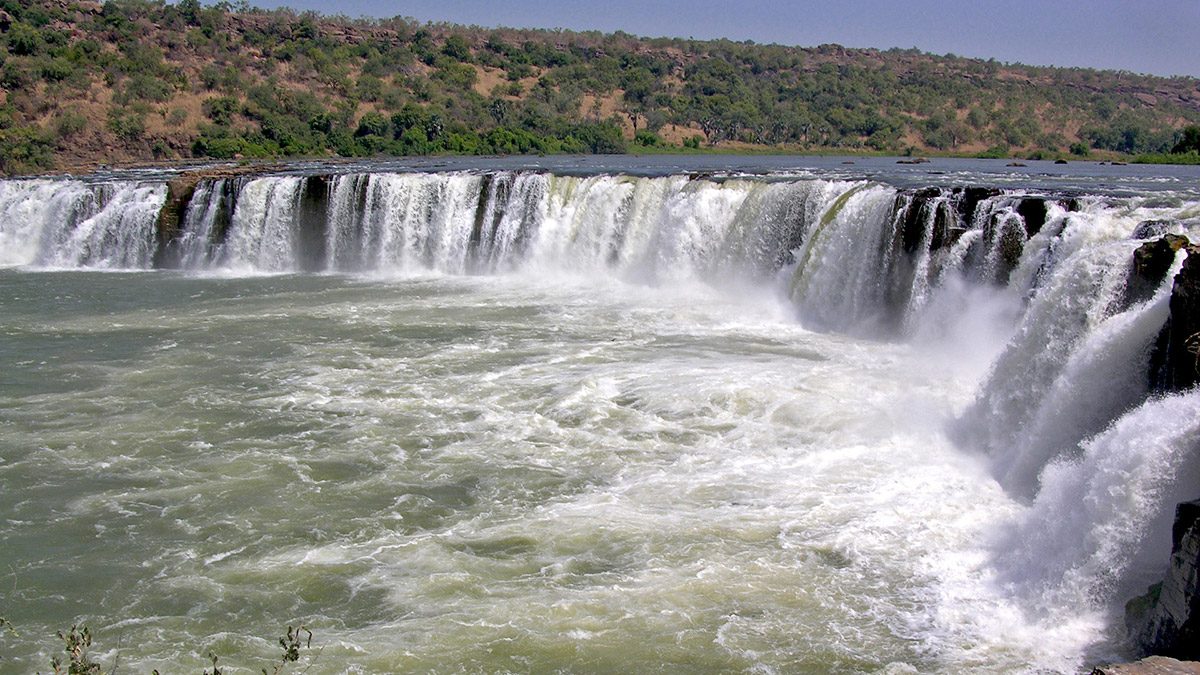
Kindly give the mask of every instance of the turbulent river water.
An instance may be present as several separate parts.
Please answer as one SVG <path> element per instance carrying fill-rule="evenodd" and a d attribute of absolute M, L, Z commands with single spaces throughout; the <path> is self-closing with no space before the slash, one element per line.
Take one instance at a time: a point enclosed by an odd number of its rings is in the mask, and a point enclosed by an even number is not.
<path fill-rule="evenodd" d="M 293 167 L 269 175 L 206 179 L 197 184 L 169 243 L 157 232 L 169 171 L 0 182 L 0 612 L 19 632 L 0 636 L 0 671 L 47 672 L 59 630 L 86 623 L 96 639 L 93 655 L 125 672 L 199 672 L 218 654 L 222 668 L 268 668 L 287 625 L 306 625 L 315 635 L 303 658 L 309 673 L 544 672 L 1075 672 L 1127 656 L 1120 608 L 1166 568 L 1173 506 L 1200 488 L 1200 392 L 1151 394 L 1146 359 L 1166 317 L 1170 283 L 1133 298 L 1126 288 L 1134 248 L 1166 231 L 1200 236 L 1200 176 L 1194 169 L 1035 164 L 1033 169 L 948 159 L 913 168 L 872 160 L 575 158 Z"/>

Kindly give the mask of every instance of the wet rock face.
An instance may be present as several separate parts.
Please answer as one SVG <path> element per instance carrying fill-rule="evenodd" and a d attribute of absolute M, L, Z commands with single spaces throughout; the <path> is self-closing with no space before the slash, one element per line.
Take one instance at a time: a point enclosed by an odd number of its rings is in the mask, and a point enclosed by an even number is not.
<path fill-rule="evenodd" d="M 1184 236 L 1168 234 L 1156 240 L 1145 243 L 1134 252 L 1132 272 L 1127 283 L 1124 301 L 1128 305 L 1149 300 L 1162 283 L 1175 259 L 1177 251 L 1189 245 L 1189 240 Z"/>
<path fill-rule="evenodd" d="M 1016 210 L 1023 220 L 1025 225 L 1027 236 L 1031 237 L 1037 234 L 1046 223 L 1048 216 L 1048 208 L 1046 199 L 1040 198 L 1026 198 L 1019 203 Z"/>
<path fill-rule="evenodd" d="M 1177 220 L 1147 220 L 1139 223 L 1131 235 L 1132 239 L 1148 239 L 1156 237 L 1160 237 L 1168 233 L 1173 229 L 1177 229 L 1181 226 Z"/>
<path fill-rule="evenodd" d="M 165 267 L 168 263 L 170 244 L 179 238 L 188 206 L 200 179 L 189 176 L 180 176 L 167 181 L 167 194 L 156 223 L 156 236 L 158 245 L 153 263 L 154 267 Z"/>
<path fill-rule="evenodd" d="M 1173 532 L 1173 546 L 1168 570 L 1164 581 L 1151 587 L 1146 595 L 1131 600 L 1126 606 L 1126 628 L 1133 643 L 1146 653 L 1188 660 L 1200 660 L 1200 500 L 1178 504 Z"/>
<path fill-rule="evenodd" d="M 1170 303 L 1170 316 L 1159 337 L 1151 357 L 1150 370 L 1151 387 L 1158 392 L 1182 391 L 1200 382 L 1200 245 L 1181 246 L 1188 252 L 1180 272 L 1175 277 Z M 1167 235 L 1160 242 L 1175 237 L 1174 242 L 1186 238 Z"/>

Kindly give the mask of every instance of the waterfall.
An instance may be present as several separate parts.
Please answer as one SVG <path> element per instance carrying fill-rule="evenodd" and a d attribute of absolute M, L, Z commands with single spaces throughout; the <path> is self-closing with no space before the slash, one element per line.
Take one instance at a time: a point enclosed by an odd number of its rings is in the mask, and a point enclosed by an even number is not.
<path fill-rule="evenodd" d="M 992 188 L 939 187 L 913 191 L 857 178 L 568 175 L 527 171 L 458 171 L 205 179 L 198 182 L 185 210 L 177 239 L 160 244 L 154 224 L 168 192 L 162 183 L 139 181 L 98 183 L 49 179 L 0 181 L 0 266 L 142 269 L 155 265 L 246 274 L 291 272 L 489 274 L 546 272 L 609 276 L 644 285 L 696 284 L 749 286 L 789 299 L 799 321 L 811 329 L 943 345 L 946 354 L 978 352 L 992 359 L 971 403 L 960 411 L 949 432 L 960 447 L 985 459 L 1000 484 L 1028 507 L 1006 536 L 999 566 L 1012 584 L 1028 586 L 1033 596 L 1111 597 L 1127 574 L 1138 575 L 1140 555 L 1165 559 L 1160 521 L 1196 485 L 1200 406 L 1197 391 L 1148 400 L 1147 357 L 1169 313 L 1170 282 L 1184 254 L 1152 297 L 1132 304 L 1123 299 L 1137 239 L 1167 230 L 1196 234 L 1197 204 L 1096 196 L 1073 199 Z M 1003 342 L 992 358 L 991 340 Z"/>
<path fill-rule="evenodd" d="M 151 265 L 156 245 L 154 226 L 166 195 L 165 185 L 158 183 L 89 184 L 77 181 L 56 181 L 40 179 L 27 181 L 0 181 L 0 264 L 76 268 L 141 269 Z"/>
<path fill-rule="evenodd" d="M 1101 605 L 1110 597 L 1128 598 L 1162 575 L 1170 545 L 1171 520 L 1176 502 L 1193 499 L 1200 480 L 1200 391 L 1194 391 L 1147 401 L 1127 412 L 1099 433 L 1080 444 L 1077 456 L 1047 462 L 1041 474 L 1041 488 L 1027 512 L 1002 534 L 998 566 L 1004 583 L 1017 587 L 1041 612 L 1054 605 L 1080 608 Z"/>

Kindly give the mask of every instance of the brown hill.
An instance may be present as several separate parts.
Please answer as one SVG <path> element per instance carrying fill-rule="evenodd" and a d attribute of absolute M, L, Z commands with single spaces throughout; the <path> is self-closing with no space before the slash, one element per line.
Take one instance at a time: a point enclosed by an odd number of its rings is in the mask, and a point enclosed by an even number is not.
<path fill-rule="evenodd" d="M 1081 69 L 1045 68 L 899 50 L 846 49 L 835 44 L 806 48 L 581 32 L 501 29 L 418 23 L 410 19 L 356 20 L 283 10 L 232 10 L 225 4 L 207 8 L 192 0 L 173 5 L 142 1 L 0 0 L 0 149 L 6 173 L 62 168 L 87 163 L 218 157 L 299 156 L 444 153 L 619 152 L 632 148 L 777 148 L 793 152 L 980 153 L 1001 156 L 1152 152 L 1170 149 L 1181 127 L 1200 122 L 1200 80 Z"/>

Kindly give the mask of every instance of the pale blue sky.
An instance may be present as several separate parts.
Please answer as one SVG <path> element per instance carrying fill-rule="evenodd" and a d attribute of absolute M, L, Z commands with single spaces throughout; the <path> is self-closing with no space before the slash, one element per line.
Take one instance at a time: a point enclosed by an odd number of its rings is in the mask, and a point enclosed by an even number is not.
<path fill-rule="evenodd" d="M 1200 76 L 1200 0 L 918 0 L 843 0 L 839 1 L 695 0 L 688 2 L 618 0 L 345 0 L 335 3 L 312 0 L 251 0 L 251 4 L 266 8 L 282 6 L 348 15 L 381 17 L 408 16 L 423 21 L 438 21 L 494 27 L 499 26 L 614 31 L 619 29 L 634 35 L 731 39 L 802 46 L 835 43 L 850 47 L 912 47 L 938 54 L 948 53 L 1036 65 L 1079 66 L 1156 74 Z"/>

